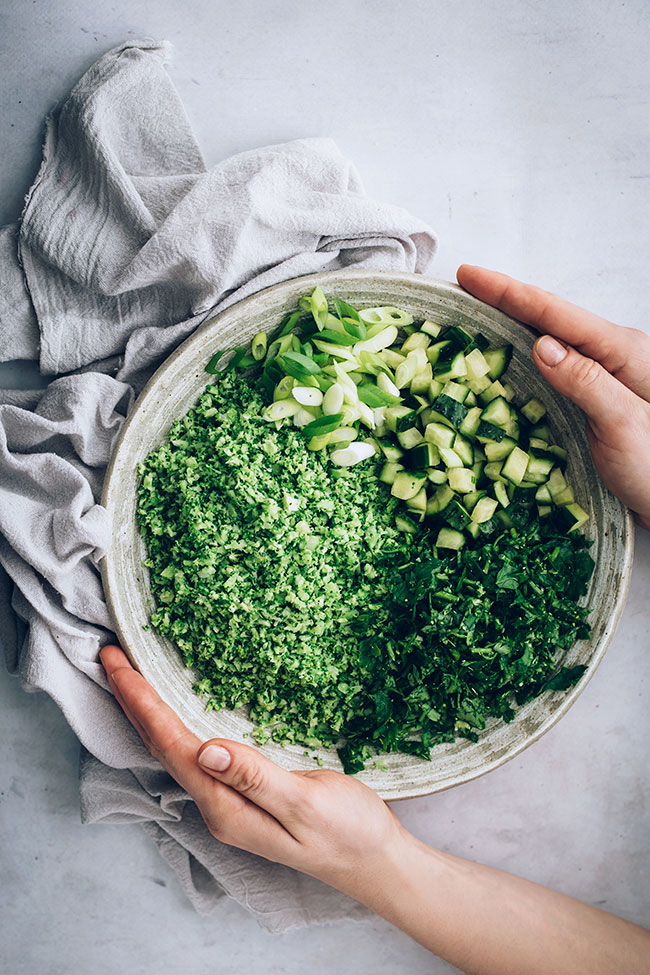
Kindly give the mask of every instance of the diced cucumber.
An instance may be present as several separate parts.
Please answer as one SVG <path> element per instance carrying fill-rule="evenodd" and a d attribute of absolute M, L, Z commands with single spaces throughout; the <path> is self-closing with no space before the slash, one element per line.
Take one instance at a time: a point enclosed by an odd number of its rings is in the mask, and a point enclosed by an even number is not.
<path fill-rule="evenodd" d="M 437 514 L 445 510 L 454 497 L 454 491 L 446 484 L 438 486 L 428 501 L 427 506 L 427 515 Z"/>
<path fill-rule="evenodd" d="M 427 478 L 432 484 L 440 485 L 447 482 L 447 472 L 440 468 L 436 468 L 432 467 L 427 469 Z"/>
<path fill-rule="evenodd" d="M 477 523 L 470 521 L 464 530 L 474 539 L 477 539 L 481 534 L 481 527 Z"/>
<path fill-rule="evenodd" d="M 461 351 L 450 355 L 441 356 L 434 365 L 434 377 L 443 382 L 448 380 L 466 376 L 466 370 L 464 354 Z"/>
<path fill-rule="evenodd" d="M 387 439 L 379 439 L 379 446 L 387 461 L 396 462 L 404 455 L 404 450 L 400 447 Z"/>
<path fill-rule="evenodd" d="M 548 486 L 551 496 L 554 501 L 556 496 L 566 489 L 567 485 L 566 479 L 559 467 L 551 469 L 548 479 Z"/>
<path fill-rule="evenodd" d="M 550 504 L 552 500 L 552 498 L 547 484 L 543 484 L 536 490 L 535 497 L 536 501 L 543 505 Z"/>
<path fill-rule="evenodd" d="M 450 326 L 445 333 L 445 337 L 449 339 L 456 348 L 464 351 L 473 341 L 472 335 L 461 326 L 458 325 L 454 326 Z"/>
<path fill-rule="evenodd" d="M 396 476 L 391 487 L 391 495 L 405 501 L 416 496 L 424 485 L 427 476 L 425 475 L 401 471 L 396 474 Z"/>
<path fill-rule="evenodd" d="M 391 369 L 396 369 L 403 361 L 404 363 L 406 357 L 393 348 L 385 349 L 378 353 L 380 357 Z"/>
<path fill-rule="evenodd" d="M 478 501 L 473 510 L 470 517 L 472 521 L 478 524 L 489 521 L 495 513 L 499 504 L 496 499 L 486 496 Z"/>
<path fill-rule="evenodd" d="M 409 517 L 402 515 L 395 515 L 395 526 L 397 530 L 411 534 L 417 533 L 418 527 L 416 523 Z"/>
<path fill-rule="evenodd" d="M 465 494 L 463 498 L 463 503 L 466 510 L 471 512 L 478 501 L 487 495 L 485 491 L 472 491 Z"/>
<path fill-rule="evenodd" d="M 449 448 L 439 447 L 440 459 L 447 468 L 464 467 L 463 462 L 459 455 L 454 450 Z"/>
<path fill-rule="evenodd" d="M 472 491 L 476 483 L 474 472 L 470 469 L 462 467 L 460 468 L 451 467 L 448 471 L 448 482 L 450 487 L 459 494 L 466 494 Z"/>
<path fill-rule="evenodd" d="M 486 443 L 484 449 L 487 460 L 491 462 L 504 460 L 514 448 L 517 444 L 511 438 L 506 437 L 500 442 L 490 442 Z"/>
<path fill-rule="evenodd" d="M 437 380 L 433 379 L 429 385 L 428 395 L 431 402 L 441 393 L 443 388 L 443 384 Z"/>
<path fill-rule="evenodd" d="M 568 460 L 568 456 L 567 451 L 563 448 L 557 445 L 550 445 L 548 449 L 549 453 L 553 454 L 557 459 L 562 467 L 566 466 Z"/>
<path fill-rule="evenodd" d="M 512 410 L 509 404 L 502 396 L 497 396 L 483 409 L 482 416 L 482 420 L 489 423 L 506 428 L 512 417 Z"/>
<path fill-rule="evenodd" d="M 493 381 L 488 375 L 475 380 L 469 380 L 467 384 L 473 393 L 478 396 L 491 386 Z"/>
<path fill-rule="evenodd" d="M 434 409 L 448 420 L 454 427 L 459 428 L 469 411 L 462 403 L 448 396 L 444 392 L 436 398 L 433 404 Z"/>
<path fill-rule="evenodd" d="M 424 442 L 424 438 L 418 427 L 409 427 L 411 428 L 398 432 L 396 435 L 400 444 L 405 450 L 409 451 L 420 444 Z"/>
<path fill-rule="evenodd" d="M 494 493 L 496 498 L 500 505 L 504 508 L 509 506 L 510 500 L 505 483 L 497 481 L 494 485 Z"/>
<path fill-rule="evenodd" d="M 521 412 L 531 424 L 538 424 L 547 412 L 546 408 L 540 401 L 535 398 L 531 398 L 521 409 Z"/>
<path fill-rule="evenodd" d="M 529 455 L 519 447 L 514 447 L 508 456 L 502 468 L 501 475 L 515 485 L 519 484 L 523 481 L 529 462 Z"/>
<path fill-rule="evenodd" d="M 443 355 L 451 346 L 451 342 L 447 340 L 442 340 L 433 344 L 427 348 L 426 353 L 427 360 L 433 365 L 437 363 L 441 355 Z"/>
<path fill-rule="evenodd" d="M 395 433 L 400 432 L 414 426 L 417 418 L 417 414 L 415 410 L 403 405 L 388 406 L 385 412 L 385 419 L 388 429 Z"/>
<path fill-rule="evenodd" d="M 460 403 L 464 403 L 469 393 L 471 392 L 467 386 L 452 380 L 445 383 L 441 392 L 446 396 Z"/>
<path fill-rule="evenodd" d="M 477 399 L 474 393 L 467 386 L 467 396 L 463 404 L 469 408 L 477 406 Z"/>
<path fill-rule="evenodd" d="M 424 442 L 419 444 L 411 450 L 407 452 L 403 459 L 404 465 L 411 470 L 422 470 L 425 468 L 437 466 L 440 461 L 440 457 L 438 449 L 436 445 L 430 442 Z M 409 431 L 402 436 L 408 435 Z"/>
<path fill-rule="evenodd" d="M 515 391 L 513 387 L 508 383 L 504 383 L 503 386 L 504 391 L 503 396 L 509 403 L 513 401 L 515 397 Z"/>
<path fill-rule="evenodd" d="M 553 496 L 554 503 L 558 506 L 567 506 L 575 502 L 575 498 L 573 490 L 568 484 L 562 491 L 556 492 Z"/>
<path fill-rule="evenodd" d="M 410 384 L 410 391 L 413 395 L 420 394 L 425 395 L 429 393 L 430 385 L 432 381 L 432 367 L 428 362 L 424 369 L 416 373 Z"/>
<path fill-rule="evenodd" d="M 483 353 L 486 360 L 489 366 L 489 373 L 493 380 L 497 380 L 505 371 L 511 361 L 513 348 L 512 345 L 507 345 L 494 349 L 488 350 Z"/>
<path fill-rule="evenodd" d="M 480 407 L 474 406 L 469 409 L 465 418 L 462 422 L 459 428 L 460 432 L 466 436 L 475 436 L 480 423 L 482 410 Z"/>
<path fill-rule="evenodd" d="M 427 348 L 431 343 L 431 337 L 421 330 L 413 333 L 403 342 L 400 350 L 403 354 L 412 351 L 417 348 Z"/>
<path fill-rule="evenodd" d="M 506 436 L 506 432 L 504 429 L 482 419 L 481 418 L 475 434 L 479 440 L 501 442 Z"/>
<path fill-rule="evenodd" d="M 380 474 L 380 480 L 388 485 L 392 485 L 394 482 L 398 473 L 402 472 L 404 468 L 400 463 L 388 461 L 384 465 Z"/>
<path fill-rule="evenodd" d="M 563 509 L 570 516 L 573 518 L 573 522 L 568 529 L 569 533 L 578 529 L 589 520 L 589 514 L 576 503 L 571 503 Z"/>
<path fill-rule="evenodd" d="M 424 434 L 425 440 L 434 444 L 439 448 L 451 448 L 456 437 L 456 433 L 453 429 L 436 422 L 427 423 Z"/>
<path fill-rule="evenodd" d="M 439 335 L 442 328 L 442 326 L 430 320 L 425 320 L 420 327 L 420 331 L 435 338 Z"/>
<path fill-rule="evenodd" d="M 423 519 L 426 513 L 427 505 L 427 493 L 425 487 L 422 487 L 418 493 L 414 497 L 407 500 L 406 503 L 408 510 L 413 513 L 419 515 L 419 520 Z"/>
<path fill-rule="evenodd" d="M 471 442 L 460 434 L 457 434 L 453 444 L 453 449 L 460 457 L 463 462 L 467 467 L 471 467 L 474 462 L 474 451 Z"/>
<path fill-rule="evenodd" d="M 530 435 L 550 443 L 551 439 L 550 429 L 547 423 L 543 423 L 535 424 L 530 431 Z"/>
<path fill-rule="evenodd" d="M 462 529 L 470 520 L 470 515 L 459 501 L 454 497 L 445 508 L 443 513 L 443 517 L 450 527 L 457 529 Z"/>
<path fill-rule="evenodd" d="M 541 518 L 547 517 L 552 511 L 552 506 L 550 505 L 538 504 L 537 507 L 538 516 Z M 565 509 L 559 509 L 564 511 Z"/>
<path fill-rule="evenodd" d="M 465 354 L 465 358 L 466 372 L 468 380 L 474 380 L 482 378 L 489 373 L 489 366 L 483 354 L 478 348 L 475 348 Z"/>
<path fill-rule="evenodd" d="M 504 481 L 502 474 L 502 462 L 492 462 L 484 465 L 483 471 L 487 478 L 493 481 Z"/>
<path fill-rule="evenodd" d="M 439 548 L 446 548 L 452 550 L 460 550 L 465 544 L 465 537 L 462 532 L 449 528 L 441 528 L 437 537 L 435 545 Z"/>
<path fill-rule="evenodd" d="M 529 461 L 525 476 L 527 480 L 542 483 L 546 481 L 554 465 L 553 460 L 546 459 L 539 456 L 531 451 L 529 455 Z"/>

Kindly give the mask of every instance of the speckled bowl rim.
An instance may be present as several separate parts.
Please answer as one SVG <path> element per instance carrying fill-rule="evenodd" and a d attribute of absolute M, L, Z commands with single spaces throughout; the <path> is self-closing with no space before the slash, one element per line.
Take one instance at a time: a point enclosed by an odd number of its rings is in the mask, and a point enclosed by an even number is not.
<path fill-rule="evenodd" d="M 204 363 L 214 350 L 233 343 L 214 343 L 205 353 L 206 335 L 217 336 L 236 318 L 245 319 L 262 301 L 280 305 L 321 285 L 327 293 L 334 294 L 347 285 L 367 286 L 384 292 L 403 289 L 426 293 L 429 299 L 457 301 L 464 305 L 472 319 L 479 317 L 479 327 L 488 328 L 485 319 L 497 326 L 521 329 L 519 335 L 528 334 L 531 346 L 536 332 L 470 295 L 455 284 L 417 274 L 358 270 L 316 273 L 287 281 L 258 292 L 209 318 L 164 361 L 146 385 L 125 422 L 115 445 L 104 483 L 102 502 L 114 519 L 116 501 L 124 476 L 120 463 L 149 400 L 159 387 L 176 375 L 177 364 L 191 353 L 199 364 Z M 559 721 L 581 694 L 600 663 L 613 636 L 623 611 L 629 588 L 634 548 L 634 526 L 630 512 L 603 488 L 616 510 L 622 543 L 619 587 L 612 610 L 588 659 L 586 672 L 578 683 L 562 695 L 551 711 L 532 731 L 480 766 L 448 774 L 444 779 L 418 782 L 400 787 L 400 774 L 382 782 L 388 773 L 372 768 L 357 775 L 387 800 L 411 798 L 446 790 L 484 775 L 513 758 L 540 738 Z M 131 617 L 122 589 L 124 567 L 113 545 L 101 562 L 101 574 L 108 606 L 114 621 L 114 631 L 134 666 L 143 672 L 154 685 L 145 657 L 133 649 L 142 633 L 142 624 Z M 286 768 L 306 767 L 296 753 L 296 745 L 284 750 L 271 742 L 260 749 Z M 433 749 L 431 764 L 411 756 L 399 755 L 405 773 L 415 762 L 435 769 L 436 753 L 451 746 L 443 745 Z M 197 729 L 184 713 L 189 728 L 204 737 L 228 737 L 217 727 L 207 736 L 203 727 Z M 491 719 L 479 740 L 486 740 L 503 722 Z M 565 411 L 573 417 L 582 415 L 569 401 L 563 401 Z M 332 767 L 333 751 L 315 750 L 325 757 L 325 764 Z M 462 739 L 458 754 L 476 745 Z M 211 717 L 238 714 L 234 712 L 211 712 Z M 539 698 L 517 710 L 517 715 L 537 702 Z M 398 295 L 401 306 L 408 305 L 403 295 Z M 213 381 L 206 373 L 204 386 Z M 165 691 L 158 685 L 157 689 L 165 699 Z M 394 761 L 394 754 L 382 758 Z M 410 304 L 417 306 L 417 295 Z"/>

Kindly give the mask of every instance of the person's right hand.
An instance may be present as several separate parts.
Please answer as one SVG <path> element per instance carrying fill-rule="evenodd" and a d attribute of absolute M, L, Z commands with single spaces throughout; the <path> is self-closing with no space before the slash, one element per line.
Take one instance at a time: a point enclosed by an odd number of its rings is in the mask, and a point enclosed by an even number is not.
<path fill-rule="evenodd" d="M 457 272 L 458 283 L 477 298 L 530 325 L 542 334 L 535 344 L 532 356 L 541 373 L 556 390 L 569 398 L 585 412 L 587 419 L 587 433 L 595 465 L 602 479 L 612 492 L 635 513 L 639 524 L 650 530 L 650 337 L 641 331 L 616 325 L 536 287 L 524 284 L 500 273 L 469 265 L 462 265 Z"/>

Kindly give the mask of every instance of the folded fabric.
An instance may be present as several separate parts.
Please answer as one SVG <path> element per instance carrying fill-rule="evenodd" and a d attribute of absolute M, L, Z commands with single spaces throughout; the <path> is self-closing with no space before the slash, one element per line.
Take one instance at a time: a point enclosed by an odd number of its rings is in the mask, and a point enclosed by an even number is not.
<path fill-rule="evenodd" d="M 356 172 L 329 139 L 310 139 L 243 153 L 207 170 L 164 66 L 168 45 L 136 42 L 119 46 L 98 61 L 48 119 L 42 167 L 29 194 L 20 226 L 0 229 L 0 359 L 38 358 L 42 374 L 54 377 L 46 391 L 0 391 L 0 564 L 6 574 L 0 592 L 10 596 L 15 618 L 5 605 L 1 632 L 9 668 L 18 673 L 27 689 L 43 689 L 58 703 L 82 744 L 81 793 L 84 822 L 143 822 L 199 911 L 210 911 L 224 893 L 236 899 L 270 931 L 365 914 L 359 905 L 315 880 L 217 842 L 208 833 L 193 802 L 149 755 L 109 692 L 96 653 L 111 637 L 111 624 L 97 566 L 110 543 L 111 527 L 100 500 L 103 477 L 116 437 L 137 393 L 158 364 L 207 317 L 257 290 L 288 278 L 352 265 L 383 270 L 425 271 L 436 250 L 436 238 L 424 224 L 397 207 L 374 203 L 363 195 Z"/>

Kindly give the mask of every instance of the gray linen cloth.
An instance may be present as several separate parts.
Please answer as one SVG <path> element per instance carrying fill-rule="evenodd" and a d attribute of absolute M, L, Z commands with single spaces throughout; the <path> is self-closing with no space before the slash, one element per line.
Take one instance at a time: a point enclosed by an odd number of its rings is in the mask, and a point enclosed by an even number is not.
<path fill-rule="evenodd" d="M 269 931 L 364 914 L 361 906 L 315 880 L 216 842 L 205 828 L 194 804 L 147 752 L 110 694 L 96 653 L 113 636 L 97 565 L 110 543 L 111 527 L 99 502 L 103 478 L 115 439 L 135 397 L 158 364 L 209 315 L 260 289 L 291 277 L 349 266 L 388 270 L 425 271 L 436 249 L 436 238 L 426 226 L 399 208 L 374 202 L 364 197 L 356 172 L 329 139 L 308 139 L 239 154 L 207 171 L 179 100 L 164 68 L 169 46 L 152 42 L 122 44 L 97 61 L 48 119 L 42 166 L 28 196 L 20 226 L 0 229 L 0 359 L 39 359 L 41 372 L 54 378 L 46 390 L 0 392 L 0 563 L 4 571 L 0 593 L 12 602 L 0 614 L 7 664 L 29 690 L 44 690 L 58 703 L 82 744 L 81 785 L 83 821 L 144 823 L 198 911 L 209 912 L 224 893 L 236 899 Z"/>

